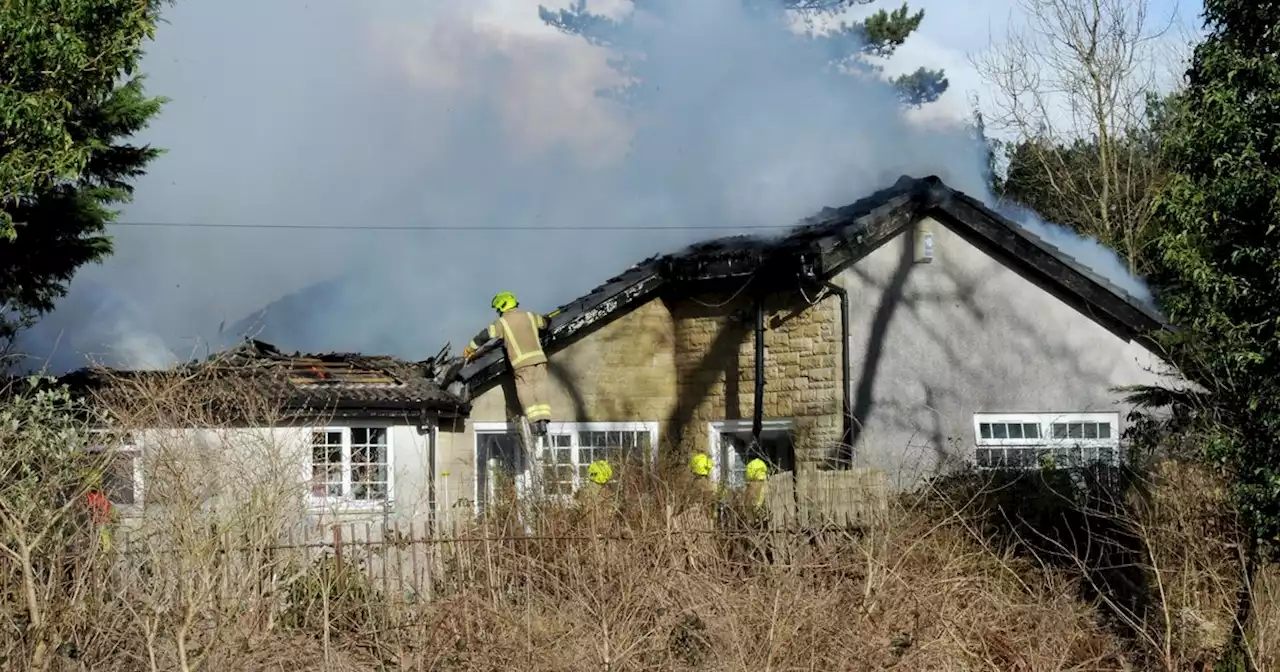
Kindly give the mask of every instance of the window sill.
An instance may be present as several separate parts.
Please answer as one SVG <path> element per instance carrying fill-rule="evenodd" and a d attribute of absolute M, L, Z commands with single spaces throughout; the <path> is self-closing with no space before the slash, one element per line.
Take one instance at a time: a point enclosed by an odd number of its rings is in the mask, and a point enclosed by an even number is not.
<path fill-rule="evenodd" d="M 308 507 L 310 513 L 364 513 L 389 512 L 394 509 L 394 501 L 386 500 L 375 502 L 368 502 L 337 500 L 310 500 Z"/>

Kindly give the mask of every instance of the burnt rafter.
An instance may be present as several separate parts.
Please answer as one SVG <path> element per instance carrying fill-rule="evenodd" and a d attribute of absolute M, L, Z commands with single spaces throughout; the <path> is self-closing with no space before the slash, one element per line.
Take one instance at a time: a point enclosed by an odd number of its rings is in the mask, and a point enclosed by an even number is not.
<path fill-rule="evenodd" d="M 549 354 L 654 298 L 752 286 L 753 293 L 792 290 L 800 283 L 819 285 L 860 260 L 925 216 L 932 217 L 1124 338 L 1135 338 L 1147 343 L 1151 334 L 1168 327 L 1154 308 L 1139 301 L 1034 234 L 971 197 L 947 186 L 936 176 L 917 178 L 903 176 L 893 185 L 846 206 L 824 209 L 802 221 L 786 235 L 773 238 L 736 236 L 699 242 L 677 253 L 650 257 L 551 314 L 544 346 Z M 497 347 L 457 370 L 456 380 L 445 380 L 475 392 L 498 378 L 506 370 L 503 351 Z"/>
<path fill-rule="evenodd" d="M 266 399 L 279 403 L 287 416 L 346 414 L 399 417 L 429 410 L 444 413 L 464 413 L 469 409 L 464 400 L 444 390 L 436 381 L 447 351 L 427 360 L 412 362 L 388 356 L 352 353 L 286 354 L 271 344 L 248 338 L 239 345 L 200 361 L 193 361 L 167 371 L 124 371 L 95 368 L 82 369 L 63 376 L 61 380 L 75 390 L 86 391 L 107 387 L 122 380 L 181 375 L 194 384 L 224 386 L 230 381 L 249 385 Z"/>

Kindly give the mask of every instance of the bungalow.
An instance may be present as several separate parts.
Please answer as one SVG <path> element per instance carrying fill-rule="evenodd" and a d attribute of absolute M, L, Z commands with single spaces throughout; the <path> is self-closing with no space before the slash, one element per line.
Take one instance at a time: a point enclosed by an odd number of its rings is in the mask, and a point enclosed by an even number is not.
<path fill-rule="evenodd" d="M 83 394 L 95 394 L 110 405 L 116 393 L 113 411 L 141 410 L 140 417 L 117 418 L 125 431 L 116 443 L 117 462 L 103 480 L 113 501 L 125 514 L 136 513 L 161 499 L 175 456 L 187 461 L 198 455 L 237 455 L 245 459 L 201 463 L 211 484 L 217 471 L 225 483 L 212 491 L 235 485 L 225 481 L 262 478 L 272 461 L 284 475 L 283 482 L 299 485 L 300 502 L 310 518 L 383 517 L 426 520 L 436 508 L 433 461 L 439 426 L 465 416 L 467 404 L 435 383 L 444 362 L 438 357 L 413 363 L 390 357 L 339 353 L 314 355 L 286 354 L 269 344 L 250 339 L 238 347 L 170 371 L 111 371 L 94 367 L 65 375 L 60 381 Z M 187 401 L 163 400 L 154 406 L 130 404 L 127 397 L 147 388 L 149 381 L 168 381 Z M 230 465 L 248 466 L 242 472 Z"/>
<path fill-rule="evenodd" d="M 697 244 L 681 252 L 649 258 L 551 313 L 546 340 L 555 419 L 546 438 L 525 449 L 509 370 L 499 349 L 466 364 L 442 356 L 419 363 L 356 355 L 286 355 L 258 341 L 193 368 L 223 367 L 226 374 L 259 381 L 286 412 L 269 431 L 296 446 L 312 512 L 421 518 L 483 512 L 501 481 L 524 491 L 566 496 L 583 484 L 587 465 L 595 459 L 683 465 L 694 450 L 711 454 L 717 482 L 739 484 L 755 450 L 770 463 L 772 505 L 795 512 L 861 505 L 856 500 L 833 501 L 831 492 L 906 488 L 963 462 L 985 467 L 1033 466 L 1043 461 L 1121 460 L 1127 408 L 1114 386 L 1158 382 L 1162 367 L 1149 338 L 1165 326 L 1154 310 L 1018 225 L 935 178 L 902 178 L 896 184 L 845 207 L 824 210 L 779 239 L 733 237 Z M 147 483 L 132 498 L 147 502 Z"/>
<path fill-rule="evenodd" d="M 845 207 L 824 210 L 778 240 L 733 237 L 696 244 L 683 252 L 649 258 L 552 312 L 546 339 L 555 418 L 547 439 L 525 452 L 513 419 L 519 417 L 509 372 L 500 349 L 476 359 L 445 383 L 471 406 L 465 421 L 440 428 L 438 464 L 481 510 L 500 473 L 514 474 L 516 486 L 566 494 L 583 484 L 587 464 L 601 456 L 653 461 L 664 451 L 681 463 L 694 451 L 707 451 L 713 459 L 715 480 L 740 484 L 755 432 L 784 507 L 806 506 L 831 487 L 905 488 L 962 462 L 985 467 L 1034 466 L 1047 457 L 1062 461 L 1119 460 L 1127 408 L 1114 386 L 1158 382 L 1163 364 L 1153 353 L 1151 336 L 1166 326 L 1154 310 L 1043 240 L 936 178 L 902 178 L 893 186 Z"/>

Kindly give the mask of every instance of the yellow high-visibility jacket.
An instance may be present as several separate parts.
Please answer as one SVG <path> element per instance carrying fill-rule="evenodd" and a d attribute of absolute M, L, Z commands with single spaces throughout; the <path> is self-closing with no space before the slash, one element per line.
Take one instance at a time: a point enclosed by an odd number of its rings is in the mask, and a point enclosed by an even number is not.
<path fill-rule="evenodd" d="M 478 349 L 494 339 L 502 339 L 509 362 L 514 369 L 545 363 L 547 359 L 541 344 L 540 332 L 547 328 L 547 322 L 542 315 L 525 311 L 519 308 L 514 308 L 504 313 L 484 330 L 477 334 L 467 346 L 474 350 Z"/>

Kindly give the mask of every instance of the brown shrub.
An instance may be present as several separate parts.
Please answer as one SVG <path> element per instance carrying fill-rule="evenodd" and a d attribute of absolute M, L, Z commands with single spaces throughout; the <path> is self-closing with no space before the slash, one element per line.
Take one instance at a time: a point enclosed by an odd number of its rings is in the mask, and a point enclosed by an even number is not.
<path fill-rule="evenodd" d="M 300 537 L 287 474 L 298 474 L 293 465 L 246 468 L 226 477 L 241 493 L 211 508 L 203 480 L 180 478 L 194 469 L 235 468 L 235 463 L 192 461 L 193 439 L 179 432 L 160 455 L 178 477 L 159 514 L 139 525 L 125 551 L 109 555 L 111 571 L 71 573 L 57 600 L 61 627 L 53 669 L 104 671 L 148 669 L 676 670 L 799 669 L 866 670 L 1121 670 L 1154 657 L 1173 670 L 1202 658 L 1219 644 L 1234 574 L 1229 541 L 1220 531 L 1226 506 L 1197 472 L 1171 468 L 1152 484 L 1149 497 L 1129 507 L 1126 521 L 1145 541 L 1161 609 L 1136 619 L 1145 639 L 1135 644 L 1104 627 L 1095 604 L 1080 600 L 1080 583 L 1092 580 L 1071 563 L 1053 565 L 992 538 L 962 509 L 917 508 L 901 503 L 859 528 L 760 530 L 702 510 L 680 479 L 628 472 L 608 506 L 591 511 L 552 503 L 514 502 L 449 535 L 345 547 L 339 564 L 313 535 Z M 239 423 L 218 419 L 228 402 L 190 389 L 191 381 L 152 379 L 113 396 L 115 418 L 134 426 L 200 427 L 205 433 L 234 432 Z M 21 584 L 8 569 L 0 574 L 0 667 L 25 670 L 29 657 L 16 596 Z M 1257 658 L 1275 662 L 1277 623 L 1269 578 L 1261 584 L 1256 631 Z M 238 392 L 240 406 L 260 415 L 249 424 L 271 427 L 273 405 Z M 412 579 L 404 583 L 405 558 L 412 558 Z M 94 556 L 87 568 L 100 568 L 104 556 Z"/>

